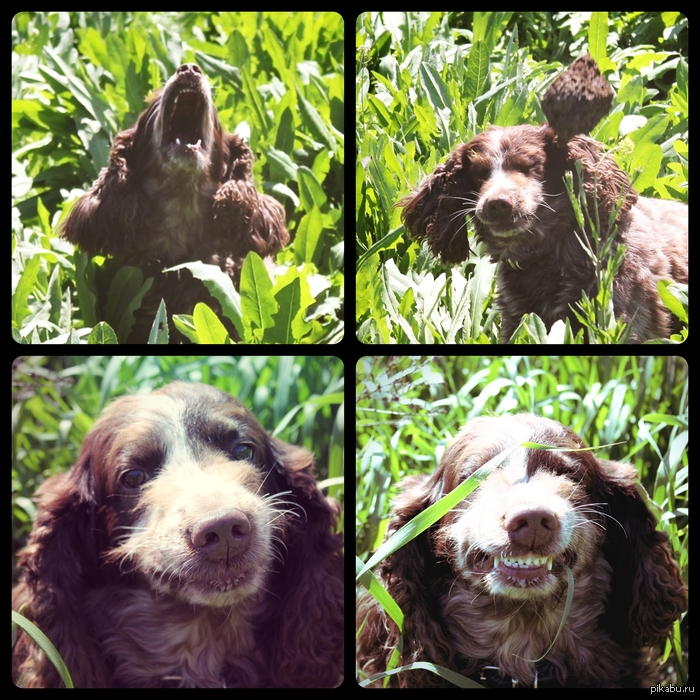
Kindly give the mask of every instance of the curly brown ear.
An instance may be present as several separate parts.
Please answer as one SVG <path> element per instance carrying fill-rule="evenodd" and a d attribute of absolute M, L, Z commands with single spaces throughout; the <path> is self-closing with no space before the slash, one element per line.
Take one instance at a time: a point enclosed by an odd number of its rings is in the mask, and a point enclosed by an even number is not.
<path fill-rule="evenodd" d="M 448 666 L 454 652 L 438 618 L 433 614 L 436 598 L 440 595 L 436 581 L 451 574 L 444 570 L 449 565 L 435 557 L 430 530 L 426 530 L 384 560 L 381 566 L 381 577 L 388 591 L 404 614 L 403 644 L 399 666 L 428 659 L 436 664 Z M 400 636 L 398 629 L 368 593 L 360 599 L 357 614 L 358 626 L 362 628 L 357 641 L 360 664 L 369 675 L 386 670 L 393 649 L 399 644 Z M 401 491 L 394 501 L 393 515 L 386 534 L 393 534 L 443 495 L 442 469 L 430 476 L 410 476 L 401 483 Z M 396 677 L 389 684 L 404 687 L 429 687 L 433 680 L 428 671 L 413 671 Z"/>
<path fill-rule="evenodd" d="M 270 670 L 273 687 L 333 687 L 340 683 L 343 671 L 343 607 L 344 599 L 342 535 L 336 533 L 339 506 L 321 493 L 311 472 L 313 457 L 309 451 L 271 437 L 269 445 L 273 467 L 266 484 L 281 498 L 284 509 L 280 515 L 287 520 L 279 550 L 285 566 L 277 566 L 269 581 L 271 600 L 259 622 L 256 636 Z"/>
<path fill-rule="evenodd" d="M 147 204 L 135 177 L 138 164 L 132 162 L 133 147 L 137 126 L 117 134 L 110 155 L 109 167 L 103 169 L 89 191 L 78 200 L 61 226 L 60 235 L 78 246 L 85 252 L 107 254 L 121 254 L 135 243 L 134 238 L 147 211 Z"/>
<path fill-rule="evenodd" d="M 575 136 L 566 145 L 568 162 L 580 160 L 582 165 L 584 184 L 589 211 L 591 217 L 597 206 L 601 223 L 606 226 L 612 212 L 618 210 L 617 218 L 631 210 L 638 200 L 638 193 L 633 188 L 627 174 L 619 168 L 612 156 L 604 152 L 601 144 L 585 136 Z"/>
<path fill-rule="evenodd" d="M 284 207 L 274 198 L 268 195 L 260 195 L 258 206 L 253 215 L 251 222 L 251 231 L 250 235 L 252 249 L 259 253 L 262 257 L 272 255 L 287 245 L 290 239 L 290 234 L 286 228 Z"/>
<path fill-rule="evenodd" d="M 24 572 L 13 593 L 13 608 L 35 623 L 58 649 L 76 684 L 99 687 L 107 681 L 97 671 L 104 665 L 99 659 L 99 652 L 91 636 L 84 613 L 86 581 L 94 579 L 98 574 L 99 563 L 95 538 L 101 528 L 95 521 L 95 508 L 89 471 L 90 441 L 84 443 L 79 461 L 70 473 L 55 476 L 45 481 L 40 488 L 41 501 L 36 521 L 27 545 L 20 553 L 19 562 Z M 13 678 L 21 687 L 63 687 L 62 683 L 52 663 L 26 633 L 20 631 L 13 652 Z"/>
<path fill-rule="evenodd" d="M 213 207 L 213 232 L 215 237 L 228 247 L 233 247 L 237 256 L 244 257 L 249 252 L 254 251 L 264 258 L 273 255 L 289 243 L 290 235 L 286 227 L 284 207 L 273 197 L 261 194 L 257 190 L 252 173 L 254 157 L 249 147 L 236 135 L 226 134 L 223 138 L 224 181 L 214 196 Z"/>
<path fill-rule="evenodd" d="M 259 194 L 251 180 L 244 179 L 225 182 L 214 195 L 213 210 L 213 229 L 215 237 L 226 247 L 235 249 L 237 256 L 244 257 L 249 252 L 254 251 L 264 258 L 273 255 L 289 243 L 290 236 L 285 224 L 285 212 L 283 206 L 271 196 Z"/>
<path fill-rule="evenodd" d="M 398 202 L 396 206 L 403 207 L 401 218 L 407 230 L 413 238 L 419 241 L 425 240 L 433 253 L 444 262 L 454 264 L 462 262 L 468 257 L 470 250 L 468 242 L 466 218 L 468 210 L 474 206 L 476 197 L 473 192 L 467 165 L 463 162 L 464 148 L 460 147 L 453 152 L 445 163 L 437 166 L 435 170 L 415 191 Z"/>
<path fill-rule="evenodd" d="M 596 501 L 607 503 L 606 540 L 604 546 L 605 557 L 613 568 L 612 586 L 604 621 L 617 642 L 637 648 L 648 646 L 662 646 L 674 622 L 687 608 L 687 591 L 669 547 L 667 534 L 657 530 L 655 519 L 636 489 L 637 477 L 636 471 L 630 465 L 600 460 L 604 481 L 601 492 L 594 495 Z"/>

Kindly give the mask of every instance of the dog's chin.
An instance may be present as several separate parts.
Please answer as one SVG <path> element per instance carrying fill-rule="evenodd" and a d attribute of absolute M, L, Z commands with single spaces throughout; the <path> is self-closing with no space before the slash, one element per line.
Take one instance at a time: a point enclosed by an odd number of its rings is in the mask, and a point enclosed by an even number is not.
<path fill-rule="evenodd" d="M 538 248 L 534 245 L 535 241 L 531 233 L 520 230 L 512 230 L 505 233 L 484 237 L 484 244 L 492 262 L 497 263 L 504 263 L 509 267 L 516 269 L 527 269 L 538 256 Z"/>
<path fill-rule="evenodd" d="M 191 144 L 171 143 L 163 148 L 161 154 L 163 171 L 168 175 L 174 177 L 190 175 L 196 175 L 202 173 L 208 173 L 211 166 L 211 162 L 207 150 L 203 147 L 201 143 Z"/>
<path fill-rule="evenodd" d="M 257 599 L 264 586 L 265 578 L 265 571 L 252 567 L 251 569 L 213 573 L 209 576 L 175 576 L 165 577 L 160 573 L 153 576 L 151 580 L 151 585 L 154 591 L 158 594 L 172 597 L 195 606 L 204 606 L 214 608 L 232 607 L 244 603 L 248 604 Z"/>
<path fill-rule="evenodd" d="M 532 218 L 524 217 L 516 221 L 482 222 L 476 235 L 478 239 L 483 242 L 493 262 L 505 262 L 517 267 L 529 261 L 537 253 L 537 247 L 540 237 L 533 225 Z"/>

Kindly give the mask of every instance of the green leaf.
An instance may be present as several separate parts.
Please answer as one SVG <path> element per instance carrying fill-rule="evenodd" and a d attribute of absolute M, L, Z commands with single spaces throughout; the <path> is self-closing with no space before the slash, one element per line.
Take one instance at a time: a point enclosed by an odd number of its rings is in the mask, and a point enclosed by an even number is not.
<path fill-rule="evenodd" d="M 169 344 L 169 331 L 168 326 L 167 311 L 165 303 L 163 299 L 161 299 L 149 333 L 148 344 Z"/>
<path fill-rule="evenodd" d="M 644 143 L 635 148 L 628 165 L 629 171 L 632 175 L 632 184 L 639 192 L 643 192 L 653 186 L 662 163 L 663 154 L 660 145 L 653 143 Z"/>
<path fill-rule="evenodd" d="M 98 322 L 97 313 L 97 298 L 95 277 L 98 267 L 92 258 L 85 253 L 76 250 L 73 257 L 75 264 L 75 281 L 79 305 L 82 315 L 83 321 L 86 326 L 93 326 Z"/>
<path fill-rule="evenodd" d="M 272 293 L 272 283 L 267 269 L 262 259 L 256 253 L 252 252 L 247 256 L 242 269 L 240 291 L 245 333 L 243 337 L 248 341 L 262 342 L 265 330 L 274 326 L 273 315 L 277 312 L 279 307 Z"/>
<path fill-rule="evenodd" d="M 118 271 L 111 283 L 108 291 L 105 309 L 105 316 L 107 320 L 111 320 L 115 325 L 115 330 L 121 342 L 125 342 L 135 322 L 134 312 L 140 308 L 143 298 L 154 282 L 151 277 L 144 281 L 142 271 L 138 268 L 130 266 L 125 266 Z"/>
<path fill-rule="evenodd" d="M 252 77 L 249 68 L 245 67 L 242 71 L 243 88 L 248 98 L 252 101 L 256 118 L 256 128 L 267 133 L 271 128 L 271 124 L 255 82 Z"/>
<path fill-rule="evenodd" d="M 198 334 L 194 322 L 193 316 L 184 314 L 174 314 L 172 318 L 175 328 L 191 342 L 196 344 L 198 340 Z"/>
<path fill-rule="evenodd" d="M 375 674 L 359 683 L 362 688 L 382 678 L 402 672 L 407 670 L 418 669 L 428 670 L 455 685 L 462 688 L 484 688 L 479 683 L 448 668 L 435 664 L 427 662 L 415 662 L 380 673 Z"/>
<path fill-rule="evenodd" d="M 28 298 L 35 286 L 40 268 L 41 260 L 39 256 L 35 256 L 27 261 L 12 299 L 12 320 L 20 328 L 23 320 L 29 313 Z"/>
<path fill-rule="evenodd" d="M 607 38 L 609 30 L 609 21 L 607 12 L 592 12 L 588 32 L 589 52 L 592 57 L 601 64 L 606 57 L 606 50 Z M 601 69 L 604 70 L 604 66 L 600 65 Z"/>
<path fill-rule="evenodd" d="M 356 556 L 356 569 L 357 579 L 380 604 L 385 611 L 397 626 L 401 633 L 403 630 L 403 624 L 404 618 L 403 613 L 400 608 L 372 571 L 365 570 L 363 562 Z"/>
<path fill-rule="evenodd" d="M 91 331 L 87 337 L 87 344 L 118 344 L 119 342 L 117 335 L 110 325 L 105 322 L 99 322 Z"/>
<path fill-rule="evenodd" d="M 304 324 L 301 302 L 301 283 L 296 269 L 294 269 L 296 276 L 291 283 L 285 285 L 280 291 L 275 294 L 275 299 L 279 306 L 279 310 L 274 316 L 274 326 L 265 336 L 265 341 L 280 344 L 291 344 L 298 341 L 310 328 L 310 324 Z M 295 324 L 295 320 L 301 315 L 300 322 Z"/>
<path fill-rule="evenodd" d="M 447 86 L 442 79 L 440 75 L 432 66 L 425 62 L 420 63 L 420 78 L 427 95 L 429 101 L 434 110 L 452 109 L 452 99 Z"/>
<path fill-rule="evenodd" d="M 660 297 L 665 306 L 684 323 L 688 323 L 688 314 L 687 312 L 688 306 L 687 285 L 683 285 L 671 282 L 667 280 L 659 280 L 657 286 Z"/>
<path fill-rule="evenodd" d="M 299 166 L 297 172 L 297 179 L 299 186 L 299 193 L 302 206 L 305 211 L 310 212 L 315 206 L 319 209 L 323 208 L 326 203 L 327 199 L 322 187 L 318 181 L 312 170 L 305 166 Z"/>
<path fill-rule="evenodd" d="M 488 81 L 489 71 L 489 60 L 490 56 L 488 48 L 483 41 L 479 40 L 474 45 L 469 53 L 467 64 L 467 78 L 465 88 L 466 96 L 471 100 L 481 95 Z"/>
<path fill-rule="evenodd" d="M 197 342 L 200 344 L 232 344 L 228 332 L 218 317 L 210 307 L 204 303 L 200 302 L 195 305 L 193 316 L 193 321 L 197 334 Z"/>
<path fill-rule="evenodd" d="M 168 272 L 186 269 L 197 279 L 201 280 L 209 292 L 221 305 L 224 316 L 232 321 L 240 336 L 243 337 L 243 327 L 241 301 L 240 295 L 235 289 L 229 275 L 221 270 L 217 265 L 206 264 L 198 261 L 169 268 Z"/>
<path fill-rule="evenodd" d="M 291 107 L 286 106 L 278 117 L 277 133 L 275 139 L 275 150 L 286 155 L 292 152 L 294 147 L 295 130 L 294 117 Z M 274 177 L 274 171 L 272 180 L 278 180 L 283 179 Z M 293 175 L 287 179 L 295 179 Z M 293 168 L 296 169 L 296 164 Z"/>
<path fill-rule="evenodd" d="M 269 148 L 266 152 L 267 159 L 273 171 L 273 180 L 279 181 L 284 180 L 296 180 L 298 167 L 293 161 L 287 152 L 273 148 Z"/>
<path fill-rule="evenodd" d="M 312 263 L 317 261 L 320 253 L 319 246 L 323 229 L 323 218 L 318 208 L 314 207 L 302 219 L 299 226 L 293 246 L 295 264 Z"/>
<path fill-rule="evenodd" d="M 298 107 L 304 124 L 315 138 L 332 151 L 336 151 L 336 144 L 333 135 L 326 126 L 318 111 L 314 108 L 312 104 L 305 99 L 299 90 L 297 90 Z"/>

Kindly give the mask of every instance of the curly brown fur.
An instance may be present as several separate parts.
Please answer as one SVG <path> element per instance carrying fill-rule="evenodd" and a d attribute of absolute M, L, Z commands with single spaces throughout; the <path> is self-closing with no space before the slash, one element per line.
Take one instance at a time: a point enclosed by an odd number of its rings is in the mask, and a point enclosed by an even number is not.
<path fill-rule="evenodd" d="M 274 198 L 258 193 L 252 176 L 253 153 L 238 136 L 224 133 L 211 97 L 210 85 L 197 65 L 181 65 L 133 126 L 116 136 L 108 164 L 90 189 L 75 205 L 62 226 L 62 235 L 87 252 L 119 256 L 123 263 L 141 268 L 147 277 L 155 277 L 154 287 L 137 318 L 137 327 L 127 342 L 144 342 L 160 299 L 164 297 L 169 313 L 191 313 L 198 301 L 215 304 L 201 282 L 188 277 L 185 294 L 178 274 L 163 274 L 162 269 L 197 260 L 220 266 L 238 284 L 242 263 L 248 252 L 254 251 L 264 258 L 273 255 L 290 241 L 283 207 Z"/>
<path fill-rule="evenodd" d="M 569 318 L 574 333 L 581 327 L 572 310 L 584 293 L 593 298 L 598 293 L 594 267 L 578 238 L 584 236 L 593 250 L 592 230 L 594 226 L 604 240 L 615 234 L 614 246 L 623 244 L 628 248 L 614 282 L 613 303 L 616 316 L 631 325 L 629 341 L 635 343 L 668 336 L 680 326 L 661 301 L 656 287 L 660 280 L 688 283 L 687 207 L 676 202 L 638 197 L 627 175 L 599 143 L 583 135 L 565 137 L 550 126 L 492 127 L 454 150 L 417 189 L 397 204 L 403 208 L 402 221 L 413 238 L 426 242 L 433 253 L 452 265 L 466 260 L 470 252 L 466 227 L 467 218 L 473 223 L 476 241 L 481 242 L 494 263 L 498 263 L 496 304 L 501 312 L 501 341 L 508 341 L 526 313 L 537 313 L 549 330 L 556 321 Z M 584 231 L 579 226 L 564 183 L 564 173 L 573 172 L 576 185 L 578 180 L 575 162 L 580 164 L 587 202 Z M 590 121 L 601 113 L 599 89 L 577 128 L 590 127 Z M 565 104 L 554 101 L 563 110 L 571 108 L 571 98 Z M 563 124 L 560 112 L 553 110 Z"/>
<path fill-rule="evenodd" d="M 518 448 L 475 491 L 433 526 L 383 561 L 380 579 L 404 614 L 403 646 L 397 666 L 420 661 L 434 663 L 493 685 L 510 685 L 513 679 L 524 685 L 607 687 L 643 686 L 654 678 L 659 650 L 673 624 L 687 608 L 687 592 L 664 535 L 656 530 L 655 520 L 636 490 L 637 472 L 630 466 L 596 459 L 591 452 L 559 452 Z M 529 415 L 474 419 L 453 440 L 434 475 L 407 479 L 393 505 L 388 537 L 455 488 L 477 469 L 508 447 L 528 441 L 577 450 L 584 445 L 574 433 L 554 421 Z M 399 640 L 398 628 L 367 593 L 358 604 L 358 664 L 367 676 L 384 671 Z M 390 676 L 390 685 L 404 687 L 450 686 L 448 682 L 426 670 L 411 670 Z M 566 564 L 574 576 L 573 602 L 565 624 L 555 642 L 567 595 Z"/>
<path fill-rule="evenodd" d="M 570 307 L 581 299 L 582 291 L 593 297 L 597 291 L 593 267 L 575 234 L 580 233 L 563 181 L 564 172 L 574 170 L 574 161 L 581 162 L 589 215 L 604 239 L 617 229 L 617 241 L 629 248 L 615 280 L 613 299 L 616 315 L 632 325 L 631 343 L 668 336 L 675 328 L 672 318 L 659 299 L 656 283 L 662 278 L 687 284 L 687 207 L 676 202 L 639 198 L 627 176 L 609 155 L 603 154 L 601 145 L 586 136 L 574 136 L 563 153 L 558 147 L 551 127 L 514 126 L 506 129 L 493 127 L 455 150 L 414 193 L 401 200 L 403 223 L 414 238 L 426 241 L 434 254 L 449 263 L 464 262 L 470 251 L 466 230 L 465 215 L 473 221 L 476 240 L 483 243 L 493 262 L 499 263 L 497 303 L 502 313 L 501 337 L 507 341 L 525 313 L 537 313 L 549 329 L 556 320 L 569 318 L 575 332 L 579 327 Z M 592 240 L 589 228 L 584 233 Z"/>
<path fill-rule="evenodd" d="M 35 623 L 57 647 L 77 687 L 309 687 L 338 685 L 343 665 L 343 565 L 341 536 L 335 533 L 338 509 L 320 493 L 312 473 L 312 454 L 269 435 L 242 404 L 225 393 L 204 385 L 175 383 L 148 395 L 121 398 L 111 404 L 86 438 L 72 471 L 50 478 L 41 485 L 39 511 L 27 546 L 20 555 L 22 577 L 13 594 L 13 607 Z M 23 687 L 58 687 L 62 684 L 51 662 L 22 631 L 13 650 L 13 679 Z"/>

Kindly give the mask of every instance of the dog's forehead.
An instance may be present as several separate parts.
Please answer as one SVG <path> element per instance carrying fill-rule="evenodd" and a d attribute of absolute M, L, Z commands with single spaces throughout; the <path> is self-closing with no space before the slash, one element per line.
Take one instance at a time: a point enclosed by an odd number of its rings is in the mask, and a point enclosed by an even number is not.
<path fill-rule="evenodd" d="M 176 430 L 180 431 L 190 443 L 206 443 L 217 437 L 227 436 L 232 439 L 238 436 L 257 437 L 263 430 L 256 418 L 243 403 L 226 394 L 217 392 L 177 398 L 166 411 L 165 415 L 176 424 Z"/>
<path fill-rule="evenodd" d="M 523 448 L 519 448 L 507 458 L 500 466 L 500 470 L 503 476 L 512 484 L 528 480 L 528 463 L 530 454 L 530 450 Z"/>
<path fill-rule="evenodd" d="M 150 394 L 135 396 L 116 404 L 110 411 L 119 411 L 122 415 L 118 432 L 114 439 L 120 444 L 132 444 L 136 434 L 141 435 L 141 442 L 158 446 L 165 457 L 166 462 L 182 464 L 200 458 L 208 450 L 217 450 L 240 441 L 256 444 L 261 450 L 265 439 L 265 431 L 255 417 L 243 403 L 227 394 L 211 388 L 195 386 L 177 386 Z"/>
<path fill-rule="evenodd" d="M 257 420 L 242 402 L 227 394 L 209 387 L 199 387 L 195 385 L 190 388 L 179 386 L 157 391 L 151 394 L 137 395 L 123 398 L 113 402 L 103 413 L 101 421 L 113 424 L 117 418 L 119 427 L 129 430 L 131 426 L 151 427 L 169 434 L 174 432 L 203 433 L 208 427 L 233 428 L 239 424 L 257 425 Z"/>
<path fill-rule="evenodd" d="M 253 416 L 245 405 L 236 399 L 220 392 L 216 394 L 208 395 L 195 395 L 191 397 L 184 397 L 179 399 L 178 409 L 183 415 L 185 420 L 192 420 L 197 417 L 201 417 L 223 415 L 238 419 L 246 419 Z"/>
<path fill-rule="evenodd" d="M 543 471 L 550 472 L 554 467 L 557 471 L 562 470 L 574 469 L 574 461 L 563 451 L 548 451 L 529 448 L 519 448 L 501 464 L 500 471 L 510 484 L 514 484 L 526 482 L 536 474 Z"/>
<path fill-rule="evenodd" d="M 467 453 L 470 471 L 479 467 L 504 450 L 527 443 L 533 443 L 561 447 L 570 445 L 573 449 L 580 446 L 576 438 L 559 423 L 542 417 L 516 415 L 493 418 L 477 419 L 466 426 L 461 435 L 467 445 L 473 446 Z M 541 468 L 551 468 L 554 462 L 567 461 L 566 453 L 559 451 L 553 452 L 527 447 L 517 447 L 498 467 L 499 472 L 511 483 L 526 481 Z"/>
<path fill-rule="evenodd" d="M 528 464 L 533 450 L 522 447 L 518 447 L 512 454 L 508 456 L 500 466 L 500 470 L 510 483 L 514 483 L 527 480 L 528 476 Z M 531 424 L 524 422 L 513 422 L 509 431 L 508 437 L 510 444 L 520 444 L 534 441 L 535 431 Z"/>

